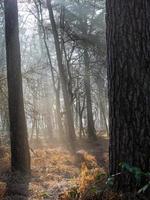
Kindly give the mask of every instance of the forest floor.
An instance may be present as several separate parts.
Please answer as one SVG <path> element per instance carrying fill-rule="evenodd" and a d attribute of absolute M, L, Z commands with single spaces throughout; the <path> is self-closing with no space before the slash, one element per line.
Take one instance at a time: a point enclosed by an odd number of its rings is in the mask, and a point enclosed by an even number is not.
<path fill-rule="evenodd" d="M 5 146 L 1 146 L 0 149 L 0 199 L 5 200 L 58 200 L 60 195 L 65 191 L 74 187 L 80 174 L 80 170 L 81 164 L 77 163 L 71 154 L 66 150 L 62 147 L 54 147 L 54 145 L 50 145 L 48 146 L 42 147 L 31 150 L 32 159 L 31 157 L 32 167 L 32 172 L 30 177 L 23 177 L 18 174 L 14 174 L 10 173 L 10 157 L 9 148 Z M 108 167 L 108 139 L 105 135 L 101 135 L 96 142 L 89 142 L 86 140 L 82 140 L 78 143 L 77 147 L 77 151 L 84 152 L 88 156 L 89 160 L 94 159 L 98 167 L 107 173 Z"/>

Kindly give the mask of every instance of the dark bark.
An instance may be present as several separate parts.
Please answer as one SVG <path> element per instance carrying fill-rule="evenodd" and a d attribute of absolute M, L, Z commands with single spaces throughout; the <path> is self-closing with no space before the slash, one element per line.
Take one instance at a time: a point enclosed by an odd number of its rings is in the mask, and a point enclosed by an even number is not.
<path fill-rule="evenodd" d="M 30 158 L 28 141 L 26 121 L 25 117 L 23 97 L 22 81 L 21 70 L 21 64 L 20 47 L 19 40 L 18 19 L 18 15 L 17 0 L 6 0 L 4 1 L 5 11 L 5 20 L 6 42 L 7 65 L 8 96 L 9 110 L 10 127 L 11 141 L 11 164 L 12 170 L 16 170 L 27 173 L 30 172 Z"/>
<path fill-rule="evenodd" d="M 55 46 L 57 59 L 60 76 L 61 83 L 62 87 L 64 102 L 66 114 L 67 126 L 67 131 L 69 142 L 70 143 L 69 146 L 70 146 L 72 151 L 74 152 L 75 150 L 74 139 L 75 141 L 75 134 L 73 118 L 72 109 L 71 97 L 70 97 L 68 89 L 67 79 L 65 71 L 66 71 L 64 66 L 63 64 L 62 55 L 60 47 L 59 38 L 58 34 L 54 17 L 51 2 L 51 0 L 47 0 L 47 5 L 49 13 L 49 17 L 51 22 L 53 35 L 54 37 Z"/>
<path fill-rule="evenodd" d="M 110 115 L 109 113 L 110 133 L 110 174 L 115 174 L 121 171 L 119 164 L 123 162 L 126 162 L 134 166 L 139 167 L 146 172 L 150 171 L 150 105 L 149 107 L 150 99 L 150 13 L 150 2 L 147 0 L 142 1 L 140 0 L 107 0 L 107 13 L 106 17 L 107 25 L 107 42 L 108 64 L 109 97 Z M 133 181 L 127 176 L 122 179 L 118 179 L 118 186 L 122 189 L 128 189 L 132 190 Z"/>
<path fill-rule="evenodd" d="M 85 70 L 85 93 L 86 97 L 87 111 L 87 125 L 88 137 L 94 139 L 96 139 L 96 134 L 94 124 L 92 109 L 91 91 L 90 78 L 90 68 L 89 63 L 90 61 L 88 53 L 86 47 L 84 50 L 84 54 Z"/>

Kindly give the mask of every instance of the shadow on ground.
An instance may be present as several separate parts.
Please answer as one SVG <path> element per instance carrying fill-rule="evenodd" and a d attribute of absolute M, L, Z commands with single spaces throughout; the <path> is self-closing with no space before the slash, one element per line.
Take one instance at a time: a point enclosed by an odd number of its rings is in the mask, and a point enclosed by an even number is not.
<path fill-rule="evenodd" d="M 28 200 L 29 194 L 29 187 L 30 177 L 24 176 L 20 174 L 14 173 L 16 174 L 11 174 L 9 178 L 8 177 L 7 182 L 5 196 L 3 199 L 4 200 Z"/>

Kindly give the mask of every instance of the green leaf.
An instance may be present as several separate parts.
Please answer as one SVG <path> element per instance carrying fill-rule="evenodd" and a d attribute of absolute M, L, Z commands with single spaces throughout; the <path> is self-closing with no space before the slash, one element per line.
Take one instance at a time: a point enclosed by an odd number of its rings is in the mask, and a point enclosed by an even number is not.
<path fill-rule="evenodd" d="M 133 172 L 133 168 L 127 163 L 122 163 L 122 167 L 121 165 L 123 171 L 124 170 L 125 170 L 131 173 Z"/>
<path fill-rule="evenodd" d="M 110 176 L 107 180 L 106 185 L 110 186 L 111 188 L 114 184 L 115 178 L 113 177 L 115 176 Z"/>
<path fill-rule="evenodd" d="M 137 183 L 139 184 L 141 182 L 141 178 L 143 175 L 143 173 L 140 168 L 136 167 L 134 167 L 130 165 L 127 163 L 123 163 L 122 165 L 122 169 L 131 173 L 135 178 Z"/>

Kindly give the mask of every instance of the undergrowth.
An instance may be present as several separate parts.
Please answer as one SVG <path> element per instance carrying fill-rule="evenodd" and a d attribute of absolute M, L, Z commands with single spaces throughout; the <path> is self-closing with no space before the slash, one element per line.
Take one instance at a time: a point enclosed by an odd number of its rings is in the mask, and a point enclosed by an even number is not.
<path fill-rule="evenodd" d="M 122 164 L 122 171 L 116 175 L 108 176 L 103 169 L 99 167 L 94 157 L 90 155 L 85 153 L 84 157 L 84 161 L 82 164 L 79 178 L 76 181 L 76 187 L 72 187 L 72 188 L 61 195 L 60 194 L 59 200 L 149 200 L 149 197 L 147 197 L 143 194 L 150 188 L 150 180 L 149 182 L 150 172 L 144 173 L 140 168 L 131 166 L 129 164 L 125 163 Z M 135 189 L 137 185 L 141 189 L 137 190 L 135 190 L 132 194 L 131 192 L 127 193 L 117 193 L 112 190 L 114 183 L 114 178 L 119 175 L 120 175 L 127 172 L 128 173 L 135 178 Z M 144 186 L 141 183 L 142 177 L 146 178 L 147 181 Z"/>
<path fill-rule="evenodd" d="M 84 161 L 82 164 L 79 178 L 76 181 L 76 186 L 67 191 L 59 196 L 59 200 L 104 200 L 120 200 L 120 199 L 119 195 L 111 191 L 106 183 L 107 183 L 107 175 L 103 168 L 100 168 L 97 163 L 96 159 L 92 156 L 86 153 L 84 155 Z"/>

